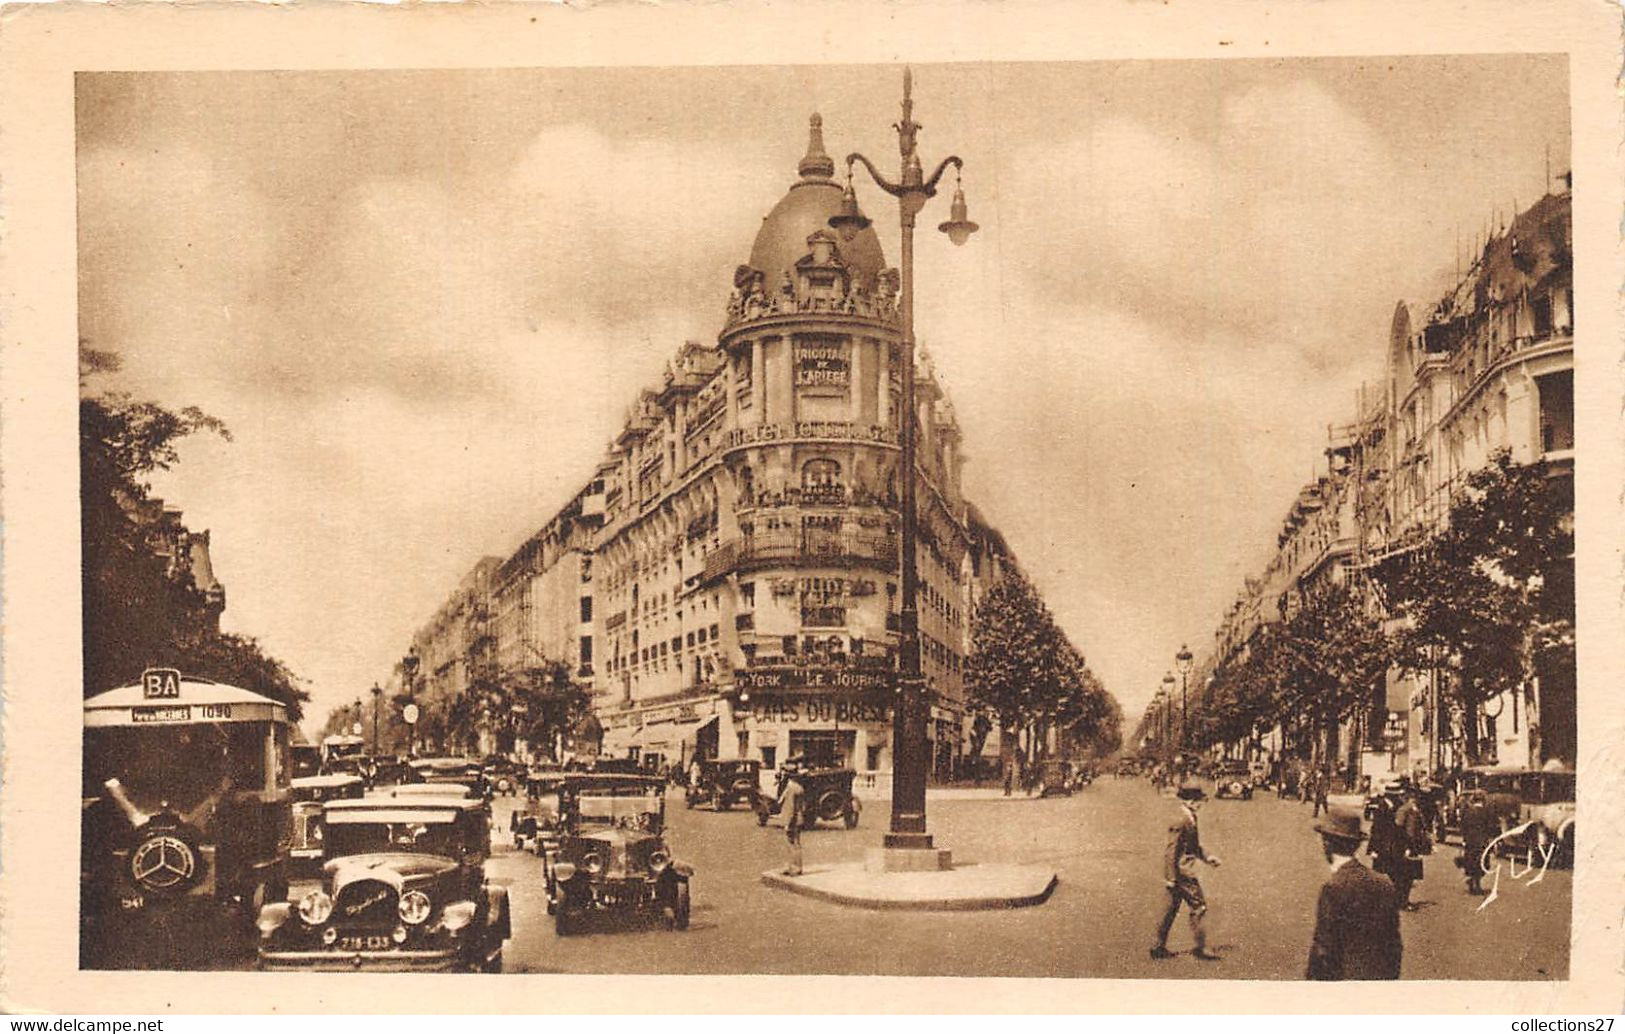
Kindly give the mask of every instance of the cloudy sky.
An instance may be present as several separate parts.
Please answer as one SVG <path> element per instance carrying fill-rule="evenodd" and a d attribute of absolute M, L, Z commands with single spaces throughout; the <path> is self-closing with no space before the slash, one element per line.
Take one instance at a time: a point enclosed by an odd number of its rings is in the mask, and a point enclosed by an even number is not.
<path fill-rule="evenodd" d="M 255 635 L 310 682 L 316 718 L 387 676 L 417 627 L 479 556 L 510 551 L 586 479 L 634 393 L 685 339 L 715 341 L 735 265 L 747 259 L 756 226 L 793 180 L 810 112 L 821 111 L 831 154 L 860 150 L 894 166 L 899 68 L 807 66 L 770 68 L 510 70 L 488 72 L 81 74 L 78 101 L 81 336 L 126 358 L 116 386 L 176 406 L 194 403 L 227 421 L 235 441 L 195 440 L 156 489 L 213 537 L 216 571 L 228 590 L 227 628 Z M 1322 467 L 1327 424 L 1348 419 L 1359 382 L 1377 376 L 1395 302 L 1433 299 L 1484 226 L 1537 198 L 1569 159 L 1567 68 L 1561 56 L 928 65 L 914 70 L 924 156 L 962 155 L 976 239 L 960 250 L 928 230 L 918 240 L 918 326 L 966 428 L 968 492 L 1004 530 L 1076 643 L 1131 716 L 1140 710 L 1183 640 L 1200 650 L 1246 574 L 1262 566 L 1295 489 Z M 895 263 L 896 226 L 876 190 L 859 190 Z M 928 227 L 948 216 L 942 197 L 920 219 Z"/>

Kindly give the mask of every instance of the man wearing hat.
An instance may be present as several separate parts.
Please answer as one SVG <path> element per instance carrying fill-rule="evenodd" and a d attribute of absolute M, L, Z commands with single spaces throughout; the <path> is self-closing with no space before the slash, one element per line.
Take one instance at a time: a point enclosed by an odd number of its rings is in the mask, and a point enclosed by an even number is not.
<path fill-rule="evenodd" d="M 803 760 L 799 756 L 786 760 L 781 771 L 780 813 L 784 816 L 789 856 L 787 866 L 783 871 L 784 875 L 797 876 L 803 875 L 803 859 L 801 843 L 801 833 L 804 817 L 803 812 L 804 788 L 799 778 Z"/>
<path fill-rule="evenodd" d="M 1175 954 L 1167 949 L 1167 938 L 1181 905 L 1186 904 L 1195 945 L 1193 956 L 1204 961 L 1215 961 L 1221 957 L 1206 950 L 1204 919 L 1207 907 L 1201 885 L 1194 872 L 1195 861 L 1199 860 L 1213 867 L 1220 865 L 1220 858 L 1206 854 L 1199 840 L 1197 813 L 1206 794 L 1200 785 L 1193 782 L 1181 783 L 1177 793 L 1181 806 L 1180 814 L 1170 826 L 1164 869 L 1167 906 L 1158 927 L 1156 945 L 1149 950 L 1152 959 L 1170 958 Z"/>
<path fill-rule="evenodd" d="M 1398 902 L 1391 880 L 1366 868 L 1355 857 L 1364 835 L 1360 815 L 1352 809 L 1337 805 L 1315 824 L 1332 871 L 1320 892 L 1306 975 L 1311 980 L 1362 980 L 1399 979 L 1402 954 Z"/>

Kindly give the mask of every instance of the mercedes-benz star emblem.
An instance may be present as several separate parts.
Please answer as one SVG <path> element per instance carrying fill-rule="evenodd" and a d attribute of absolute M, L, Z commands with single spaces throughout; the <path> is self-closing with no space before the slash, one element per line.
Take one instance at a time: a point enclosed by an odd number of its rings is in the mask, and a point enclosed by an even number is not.
<path fill-rule="evenodd" d="M 159 891 L 172 889 L 188 881 L 196 871 L 196 856 L 190 845 L 180 838 L 170 835 L 156 835 L 142 842 L 131 856 L 131 874 L 137 883 L 150 890 Z"/>

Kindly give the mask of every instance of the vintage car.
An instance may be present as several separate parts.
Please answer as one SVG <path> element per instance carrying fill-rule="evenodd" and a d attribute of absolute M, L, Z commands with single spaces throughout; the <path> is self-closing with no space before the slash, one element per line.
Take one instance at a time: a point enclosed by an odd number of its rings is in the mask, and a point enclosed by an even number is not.
<path fill-rule="evenodd" d="M 1251 766 L 1245 760 L 1221 760 L 1215 764 L 1212 776 L 1215 798 L 1225 798 L 1249 800 L 1253 797 L 1255 787 Z"/>
<path fill-rule="evenodd" d="M 490 840 L 489 814 L 479 801 L 455 798 L 371 796 L 325 804 L 323 882 L 295 900 L 268 904 L 259 911 L 258 963 L 263 969 L 419 971 L 446 970 L 501 972 L 503 944 L 512 934 L 507 890 L 488 884 L 483 873 Z"/>
<path fill-rule="evenodd" d="M 295 742 L 290 745 L 291 775 L 295 779 L 322 774 L 323 760 L 321 747 L 305 742 Z"/>
<path fill-rule="evenodd" d="M 1501 769 L 1482 767 L 1464 770 L 1461 781 L 1462 790 L 1446 811 L 1446 825 L 1459 834 L 1462 805 L 1469 794 L 1481 794 L 1496 818 L 1502 837 L 1496 844 L 1496 852 L 1520 854 L 1535 851 L 1533 864 L 1540 864 L 1548 851 L 1551 866 L 1573 865 L 1575 842 L 1576 776 L 1572 770 Z"/>
<path fill-rule="evenodd" d="M 522 768 L 509 759 L 501 756 L 493 756 L 486 759 L 482 766 L 482 773 L 486 781 L 491 787 L 494 795 L 505 796 L 517 796 L 524 785 Z"/>
<path fill-rule="evenodd" d="M 716 811 L 728 811 L 736 802 L 753 808 L 760 793 L 759 783 L 760 761 L 753 759 L 700 759 L 699 764 L 699 777 L 685 792 L 686 807 L 693 808 L 707 803 Z"/>
<path fill-rule="evenodd" d="M 1040 798 L 1053 795 L 1071 795 L 1078 786 L 1078 775 L 1072 762 L 1058 759 L 1046 759 L 1039 763 L 1033 790 Z"/>
<path fill-rule="evenodd" d="M 534 766 L 526 773 L 526 798 L 510 814 L 510 831 L 515 849 L 523 850 L 529 848 L 539 857 L 557 849 L 559 837 L 559 788 L 566 776 L 565 770 L 557 766 Z"/>
<path fill-rule="evenodd" d="M 285 705 L 247 690 L 155 667 L 144 672 L 139 682 L 93 696 L 83 702 L 83 796 L 81 840 L 81 963 L 88 969 L 172 964 L 163 954 L 175 943 L 173 930 L 203 930 L 203 923 L 247 933 L 262 903 L 287 897 L 291 821 L 289 745 L 290 728 Z"/>
<path fill-rule="evenodd" d="M 363 779 L 356 775 L 334 774 L 308 776 L 292 780 L 292 845 L 290 853 L 290 875 L 294 877 L 312 876 L 319 873 L 323 851 L 324 828 L 322 818 L 324 805 L 327 801 L 360 798 L 366 789 Z"/>
<path fill-rule="evenodd" d="M 1444 837 L 1454 833 L 1459 838 L 1461 831 L 1461 819 L 1468 797 L 1473 796 L 1482 798 L 1496 819 L 1498 827 L 1504 831 L 1520 823 L 1521 802 L 1520 777 L 1527 773 L 1520 769 L 1499 769 L 1487 766 L 1475 766 L 1462 770 L 1455 786 L 1455 791 L 1443 809 L 1443 820 L 1440 825 Z"/>
<path fill-rule="evenodd" d="M 806 826 L 810 827 L 820 820 L 833 822 L 839 820 L 843 821 L 847 829 L 857 828 L 861 806 L 853 794 L 852 787 L 856 774 L 855 770 L 840 768 L 817 768 L 800 771 L 796 777 L 802 785 L 804 793 L 804 819 Z M 777 780 L 777 793 L 773 796 L 759 795 L 755 803 L 758 825 L 766 826 L 771 816 L 779 813 L 787 774 L 781 770 Z"/>
<path fill-rule="evenodd" d="M 670 929 L 686 930 L 689 924 L 691 867 L 674 859 L 664 837 L 665 802 L 664 781 L 657 777 L 622 774 L 567 774 L 558 785 L 560 834 L 557 852 L 543 852 L 548 912 L 554 916 L 557 935 L 567 936 L 577 931 L 589 915 L 601 912 L 641 914 L 659 912 Z"/>
<path fill-rule="evenodd" d="M 446 757 L 418 758 L 409 763 L 417 782 L 429 784 L 455 783 L 471 788 L 477 794 L 488 799 L 492 796 L 490 786 L 479 763 L 465 758 Z"/>

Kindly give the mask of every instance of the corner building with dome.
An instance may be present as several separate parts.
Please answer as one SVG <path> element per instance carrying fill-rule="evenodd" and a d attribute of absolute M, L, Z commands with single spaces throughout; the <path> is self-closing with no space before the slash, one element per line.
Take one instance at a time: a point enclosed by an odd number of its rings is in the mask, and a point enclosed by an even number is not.
<path fill-rule="evenodd" d="M 579 552 L 590 553 L 581 582 L 580 632 L 572 638 L 570 661 L 593 692 L 605 756 L 633 756 L 651 768 L 686 766 L 694 757 L 757 758 L 771 771 L 791 755 L 857 769 L 861 787 L 880 794 L 889 790 L 899 599 L 901 338 L 898 271 L 889 267 L 872 227 L 844 239 L 828 227 L 844 196 L 815 114 L 795 182 L 763 221 L 746 263 L 738 267 L 716 345 L 684 344 L 668 364 L 661 386 L 642 391 L 588 486 L 596 516 Z M 961 672 L 970 646 L 970 615 L 981 590 L 1014 562 L 1001 537 L 962 496 L 961 433 L 929 362 L 917 359 L 919 618 L 922 672 L 930 689 L 930 778 L 938 782 L 965 774 L 973 721 Z M 514 580 L 549 578 L 541 564 L 509 562 L 494 593 L 524 591 Z M 557 641 L 557 629 L 528 629 L 523 621 L 498 631 Z M 982 751 L 996 757 L 996 733 Z"/>

